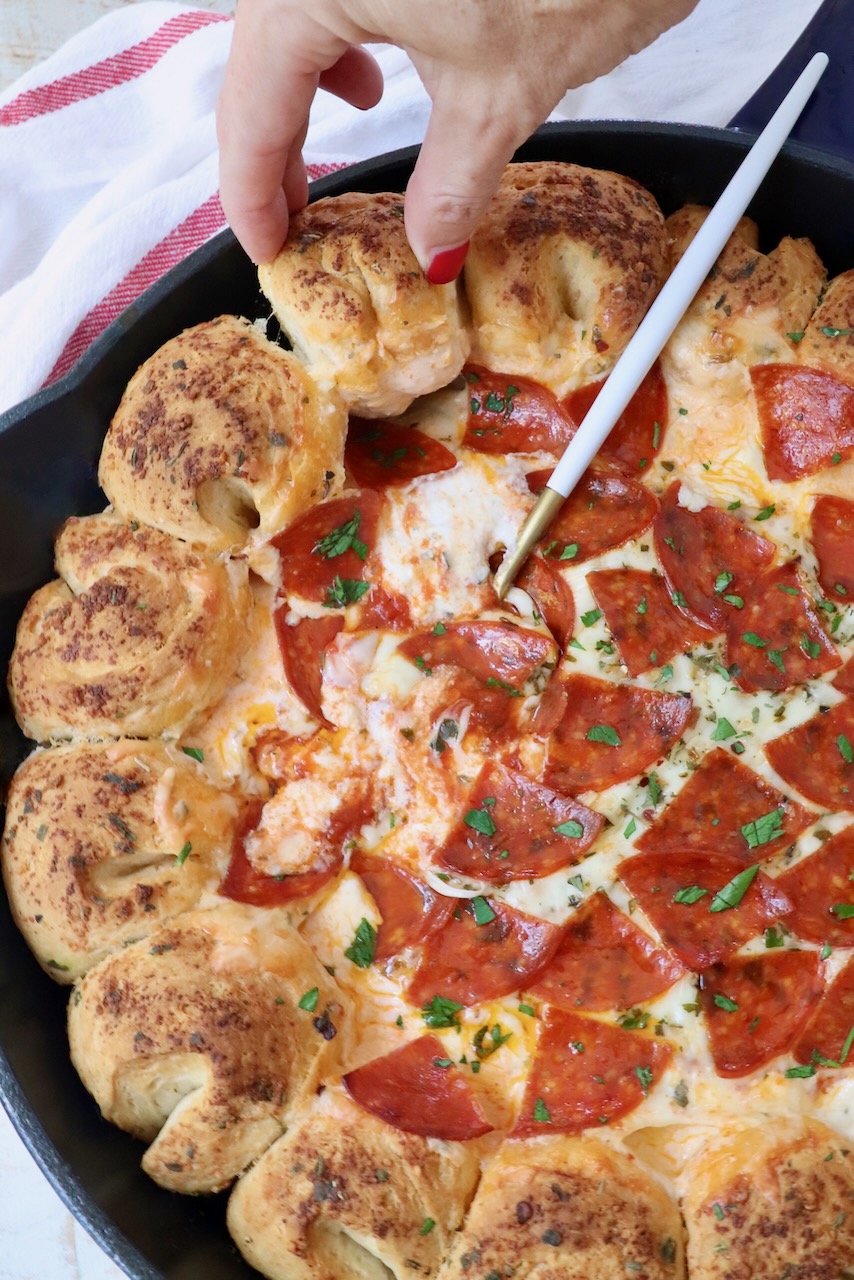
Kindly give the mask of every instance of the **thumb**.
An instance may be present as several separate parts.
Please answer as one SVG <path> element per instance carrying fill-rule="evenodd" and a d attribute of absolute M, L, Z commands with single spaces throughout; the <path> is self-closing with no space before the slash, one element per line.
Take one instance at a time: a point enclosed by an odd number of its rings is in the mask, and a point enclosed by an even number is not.
<path fill-rule="evenodd" d="M 405 196 L 405 223 L 410 244 L 429 281 L 436 284 L 450 283 L 461 271 L 472 232 L 498 186 L 504 169 L 518 146 L 537 124 L 510 119 L 495 96 L 494 87 L 480 94 L 470 80 L 463 85 L 456 77 L 442 82 L 435 92 L 428 128 Z"/>

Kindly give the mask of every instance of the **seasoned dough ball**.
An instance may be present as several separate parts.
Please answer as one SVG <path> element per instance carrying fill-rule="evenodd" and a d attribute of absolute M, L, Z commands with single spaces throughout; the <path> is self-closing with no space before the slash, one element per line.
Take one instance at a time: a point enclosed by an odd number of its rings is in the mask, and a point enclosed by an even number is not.
<path fill-rule="evenodd" d="M 3 852 L 3 873 L 14 918 L 41 964 L 60 982 L 72 982 L 111 951 L 156 929 L 163 921 L 195 906 L 204 890 L 218 884 L 227 863 L 238 815 L 237 801 L 217 791 L 207 779 L 202 766 L 177 749 L 158 742 L 123 740 L 111 743 L 62 746 L 33 753 L 19 768 L 9 790 Z"/>
<path fill-rule="evenodd" d="M 686 1171 L 687 1192 L 683 1206 L 688 1233 L 688 1261 L 691 1280 L 734 1280 L 743 1276 L 756 1280 L 776 1280 L 785 1275 L 804 1280 L 840 1280 L 854 1275 L 854 1155 L 836 1133 L 817 1121 L 800 1118 L 775 1121 L 764 1127 L 744 1127 L 703 1148 Z"/>
<path fill-rule="evenodd" d="M 663 217 L 653 197 L 633 180 L 613 173 L 554 162 L 511 164 L 473 237 L 465 268 L 465 285 L 473 316 L 472 360 L 495 370 L 534 378 L 560 394 L 604 376 L 615 363 L 662 284 L 665 272 L 665 241 Z"/>
<path fill-rule="evenodd" d="M 682 1223 L 676 1205 L 659 1185 L 632 1157 L 610 1148 L 597 1139 L 556 1136 L 542 1139 L 505 1142 L 485 1171 L 466 1222 L 440 1275 L 441 1280 L 470 1280 L 475 1261 L 478 1275 L 514 1276 L 514 1280 L 623 1280 L 635 1270 L 649 1280 L 681 1280 L 685 1275 Z"/>
<path fill-rule="evenodd" d="M 286 1119 L 336 1067 L 339 1047 L 348 1030 L 337 985 L 280 912 L 228 904 L 183 915 L 150 936 L 105 959 L 79 982 L 69 1003 L 69 1036 L 73 1063 L 107 1119 L 150 1144 L 142 1160 L 143 1169 L 160 1185 L 181 1192 L 206 1192 L 224 1188 L 281 1135 Z M 299 1007 L 300 998 L 317 987 L 314 1012 Z"/>
<path fill-rule="evenodd" d="M 271 342 L 246 320 L 224 315 L 187 330 L 164 345 L 141 366 L 130 381 L 104 440 L 99 473 L 100 482 L 114 508 L 126 518 L 137 520 L 192 543 L 214 550 L 239 550 L 251 541 L 265 541 L 326 493 L 341 478 L 346 416 L 337 398 L 322 393 L 296 358 Z"/>
<path fill-rule="evenodd" d="M 854 385 L 854 268 L 837 276 L 830 281 L 817 307 L 805 328 L 804 336 L 798 347 L 798 358 L 806 364 L 824 369 L 850 385 Z"/>
<path fill-rule="evenodd" d="M 272 1280 L 389 1280 L 409 1280 L 411 1274 L 434 1275 L 466 1210 L 479 1174 L 478 1158 L 468 1145 L 433 1142 L 400 1132 L 362 1110 L 332 1086 L 237 1183 L 229 1202 L 227 1225 L 246 1259 Z"/>
<path fill-rule="evenodd" d="M 106 514 L 68 520 L 56 543 L 56 568 L 61 578 L 39 589 L 29 601 L 19 623 L 9 675 L 11 697 L 20 726 L 28 736 L 42 742 L 61 738 L 179 735 L 190 722 L 217 701 L 230 683 L 241 653 L 245 632 L 244 614 L 251 605 L 244 562 L 215 563 L 167 535 L 123 523 L 117 516 Z"/>
<path fill-rule="evenodd" d="M 295 351 L 321 386 L 334 385 L 353 413 L 375 418 L 400 413 L 417 397 L 446 386 L 461 370 L 469 345 L 455 285 L 434 286 L 427 282 L 408 243 L 403 220 L 403 198 L 399 194 L 351 192 L 313 203 L 291 220 L 288 239 L 275 260 L 259 268 L 259 281 Z"/>

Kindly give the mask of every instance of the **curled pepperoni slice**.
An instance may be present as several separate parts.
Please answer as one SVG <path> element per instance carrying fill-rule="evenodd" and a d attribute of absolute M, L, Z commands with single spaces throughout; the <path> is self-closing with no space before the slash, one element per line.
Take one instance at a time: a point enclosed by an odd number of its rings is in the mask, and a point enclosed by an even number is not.
<path fill-rule="evenodd" d="M 700 1002 L 706 1022 L 711 1051 L 717 1073 L 722 1076 L 739 1077 L 752 1073 L 777 1056 L 791 1050 L 824 989 L 817 952 L 786 950 L 767 954 L 734 959 L 713 965 L 700 976 Z"/>
<path fill-rule="evenodd" d="M 733 515 L 712 506 L 693 511 L 678 504 L 680 485 L 676 483 L 668 488 L 661 501 L 661 508 L 654 527 L 656 550 L 675 602 L 696 620 L 716 630 L 723 630 L 736 605 L 727 600 L 727 596 L 742 597 L 756 575 L 772 562 L 775 552 L 775 544 L 751 530 Z"/>
<path fill-rule="evenodd" d="M 417 664 L 425 673 L 442 664 L 455 666 L 474 675 L 480 681 L 492 688 L 504 686 L 509 696 L 520 695 L 525 682 L 546 663 L 556 661 L 556 651 L 552 639 L 543 633 L 521 627 L 507 620 L 487 620 L 438 623 L 432 631 L 417 633 L 401 643 L 397 651 Z"/>
<path fill-rule="evenodd" d="M 673 1053 L 671 1044 L 555 1008 L 548 1008 L 543 1019 L 534 1061 L 512 1137 L 527 1137 L 555 1132 L 578 1132 L 589 1126 L 600 1126 L 623 1117 L 640 1106 L 659 1081 Z"/>
<path fill-rule="evenodd" d="M 814 474 L 849 456 L 854 450 L 854 390 L 830 373 L 818 369 L 789 364 L 770 363 L 752 367 L 750 372 L 758 412 L 766 469 L 770 480 L 792 481 Z"/>
<path fill-rule="evenodd" d="M 559 646 L 563 649 L 571 637 L 575 621 L 575 607 L 570 587 L 557 569 L 549 565 L 538 555 L 531 555 L 516 580 L 516 585 L 528 593 Z"/>
<path fill-rule="evenodd" d="M 344 1076 L 343 1082 L 354 1101 L 367 1111 L 404 1132 L 449 1141 L 466 1141 L 489 1132 L 491 1128 L 468 1082 L 453 1065 L 446 1065 L 445 1047 L 436 1036 L 425 1035 L 384 1056 L 369 1062 Z"/>
<path fill-rule="evenodd" d="M 469 404 L 468 421 L 462 444 L 471 449 L 490 454 L 546 452 L 559 456 L 574 433 L 575 427 L 553 394 L 546 388 L 532 380 L 496 373 L 478 366 L 467 366 L 464 375 L 468 384 Z"/>
<path fill-rule="evenodd" d="M 760 574 L 744 595 L 743 608 L 729 616 L 727 630 L 727 654 L 738 686 L 749 692 L 768 690 L 778 692 L 814 679 L 839 666 L 842 660 L 826 635 L 813 605 L 803 588 L 796 566 L 789 563 Z"/>
<path fill-rule="evenodd" d="M 292 625 L 287 622 L 287 606 L 282 606 L 276 611 L 274 618 L 285 675 L 290 687 L 309 712 L 326 727 L 333 727 L 323 713 L 321 699 L 323 663 L 326 651 L 344 625 L 343 616 L 332 614 L 318 619 L 304 618 Z"/>
<path fill-rule="evenodd" d="M 854 947 L 854 825 L 827 839 L 821 847 L 779 877 L 777 883 L 793 904 L 793 926 L 799 937 L 815 943 L 826 943 L 833 947 Z"/>
<path fill-rule="evenodd" d="M 622 685 L 585 675 L 571 675 L 563 681 L 567 706 L 549 738 L 545 780 L 548 785 L 573 794 L 587 790 L 602 790 L 643 771 L 664 756 L 683 733 L 692 710 L 691 698 L 628 685 Z"/>
<path fill-rule="evenodd" d="M 599 456 L 632 473 L 644 470 L 658 454 L 664 437 L 668 414 L 667 390 L 660 364 L 656 361 L 610 433 L 601 450 Z M 603 380 L 578 389 L 563 400 L 563 407 L 577 430 L 604 385 Z"/>
<path fill-rule="evenodd" d="M 547 560 L 580 563 L 638 537 L 652 522 L 658 509 L 658 502 L 652 492 L 639 482 L 615 472 L 590 470 L 583 477 L 573 493 L 562 506 L 540 546 L 541 553 Z M 528 472 L 527 480 L 532 492 L 541 493 L 551 473 L 550 469 Z"/>
<path fill-rule="evenodd" d="M 795 1048 L 794 1055 L 801 1064 L 812 1064 L 816 1067 L 852 1065 L 854 1060 L 854 961 L 852 958 L 825 991 Z"/>
<path fill-rule="evenodd" d="M 684 968 L 674 956 L 664 950 L 639 928 L 602 893 L 595 893 L 567 923 L 558 951 L 530 989 L 532 995 L 571 1012 L 579 1009 L 592 1012 L 628 1008 L 651 999 L 671 987 L 684 974 Z"/>
<path fill-rule="evenodd" d="M 441 443 L 413 426 L 405 426 L 391 422 L 350 417 L 345 452 L 345 466 L 357 485 L 376 490 L 404 485 L 421 476 L 437 473 L 454 468 L 457 462 L 455 455 Z"/>
<path fill-rule="evenodd" d="M 626 860 L 619 866 L 619 876 L 655 927 L 663 941 L 691 969 L 702 970 L 736 950 L 770 924 L 789 915 L 792 905 L 777 884 L 754 865 L 746 868 L 737 860 L 706 854 L 668 854 L 637 856 Z"/>
<path fill-rule="evenodd" d="M 676 654 L 687 651 L 707 638 L 708 632 L 683 614 L 673 603 L 670 592 L 660 575 L 635 569 L 624 568 L 590 572 L 587 580 L 604 615 L 623 663 L 631 676 L 636 676 L 652 667 L 660 666 Z"/>
<path fill-rule="evenodd" d="M 344 846 L 371 814 L 365 800 L 343 806 L 333 815 L 316 850 L 314 865 L 311 870 L 281 877 L 259 873 L 248 858 L 246 848 L 246 837 L 259 823 L 262 808 L 259 804 L 251 806 L 237 831 L 228 870 L 218 890 L 222 895 L 236 901 L 261 906 L 276 906 L 313 894 L 337 875 L 343 864 Z"/>
<path fill-rule="evenodd" d="M 405 869 L 390 861 L 356 852 L 349 864 L 360 876 L 380 912 L 381 922 L 377 930 L 374 958 L 379 962 L 389 959 L 408 947 L 419 945 L 446 923 L 456 905 L 456 900 L 442 897 Z"/>
<path fill-rule="evenodd" d="M 426 1006 L 436 997 L 448 998 L 467 1006 L 525 989 L 531 980 L 550 960 L 560 940 L 562 930 L 557 926 L 524 914 L 493 899 L 477 898 L 473 900 L 460 900 L 449 922 L 428 940 L 409 990 L 409 997 L 414 1003 Z"/>
<path fill-rule="evenodd" d="M 370 490 L 363 491 L 317 505 L 300 516 L 272 541 L 281 554 L 282 592 L 334 607 L 359 600 L 364 593 L 366 560 L 374 545 L 381 501 L 378 495 Z"/>
<path fill-rule="evenodd" d="M 715 749 L 704 757 L 696 771 L 691 774 L 673 801 L 635 843 L 638 851 L 665 853 L 697 853 L 705 851 L 740 860 L 746 865 L 768 858 L 786 849 L 813 820 L 814 815 L 775 788 L 724 749 Z"/>
<path fill-rule="evenodd" d="M 829 810 L 841 809 L 854 811 L 854 701 L 846 699 L 840 703 L 766 745 L 765 754 L 776 772 L 804 796 Z"/>
<path fill-rule="evenodd" d="M 438 855 L 438 861 L 459 873 L 495 884 L 504 884 L 514 880 L 539 878 L 582 860 L 602 829 L 604 818 L 574 800 L 560 794 L 499 763 L 487 763 L 481 771 L 469 796 L 468 811 L 451 831 L 446 843 Z"/>
<path fill-rule="evenodd" d="M 818 496 L 814 504 L 811 520 L 813 546 L 818 560 L 818 577 L 823 589 L 831 601 L 847 603 L 854 598 L 854 501 L 834 496 Z"/>

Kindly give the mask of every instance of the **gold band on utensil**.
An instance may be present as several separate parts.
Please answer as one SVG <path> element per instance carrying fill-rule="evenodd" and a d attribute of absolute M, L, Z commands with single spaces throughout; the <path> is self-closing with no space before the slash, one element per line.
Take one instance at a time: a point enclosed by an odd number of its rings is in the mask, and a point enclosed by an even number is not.
<path fill-rule="evenodd" d="M 515 546 L 512 551 L 507 552 L 495 576 L 494 585 L 500 599 L 505 597 L 515 578 L 536 543 L 549 527 L 565 499 L 562 494 L 546 486 L 541 493 L 522 526 Z"/>

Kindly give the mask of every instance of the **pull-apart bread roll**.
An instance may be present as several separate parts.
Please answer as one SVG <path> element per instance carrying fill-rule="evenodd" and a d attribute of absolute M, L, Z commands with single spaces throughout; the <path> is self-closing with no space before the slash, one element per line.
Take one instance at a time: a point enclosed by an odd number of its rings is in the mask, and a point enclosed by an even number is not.
<path fill-rule="evenodd" d="M 402 1280 L 414 1274 L 434 1276 L 464 1215 L 477 1180 L 479 1163 L 469 1144 L 435 1142 L 401 1132 L 362 1110 L 333 1085 L 240 1180 L 229 1198 L 228 1227 L 247 1260 L 272 1280 Z"/>
<path fill-rule="evenodd" d="M 659 1184 L 630 1156 L 610 1148 L 597 1139 L 556 1136 L 524 1142 L 506 1141 L 485 1171 L 464 1226 L 440 1275 L 441 1280 L 470 1280 L 471 1275 L 509 1277 L 520 1280 L 624 1280 L 635 1272 L 649 1280 L 683 1280 L 685 1272 L 682 1222 L 677 1207 Z"/>
<path fill-rule="evenodd" d="M 416 398 L 445 386 L 460 372 L 470 346 L 455 285 L 432 286 L 425 278 L 407 240 L 403 219 L 403 196 L 389 193 L 371 194 L 353 192 L 313 203 L 291 220 L 288 239 L 275 260 L 259 268 L 259 282 L 294 349 L 321 387 L 334 386 L 353 413 L 378 418 L 402 412 Z"/>
<path fill-rule="evenodd" d="M 204 890 L 218 884 L 227 864 L 238 813 L 237 801 L 217 791 L 205 777 L 203 767 L 179 750 L 156 741 L 123 740 L 111 743 L 62 746 L 33 753 L 18 769 L 9 791 L 3 851 L 3 873 L 14 918 L 41 964 L 60 982 L 72 982 L 110 952 L 155 930 L 163 921 L 195 906 Z"/>
<path fill-rule="evenodd" d="M 101 454 L 99 480 L 113 507 L 126 518 L 137 520 L 192 543 L 214 550 L 241 549 L 254 537 L 263 542 L 328 491 L 330 483 L 340 478 L 347 418 L 337 398 L 321 392 L 296 358 L 269 341 L 249 322 L 229 315 L 192 327 L 164 345 L 142 365 L 130 381 L 108 431 Z"/>
<path fill-rule="evenodd" d="M 799 1280 L 847 1280 L 854 1275 L 854 1156 L 847 1141 L 820 1122 L 800 1118 L 787 1121 L 777 1119 L 763 1127 L 747 1127 L 703 1147 L 686 1173 L 687 1192 L 683 1206 L 688 1233 L 689 1280 L 781 1280 L 783 1276 Z"/>
<path fill-rule="evenodd" d="M 472 238 L 465 269 L 465 286 L 472 312 L 472 360 L 497 371 L 532 377 L 560 395 L 604 376 L 613 366 L 664 281 L 666 244 L 663 217 L 654 198 L 635 181 L 612 172 L 553 162 L 511 165 Z"/>
<path fill-rule="evenodd" d="M 854 316 L 854 270 L 850 270 L 835 277 L 829 282 L 818 306 L 805 327 L 803 339 L 798 345 L 798 357 L 804 363 L 829 372 L 849 386 L 854 386 L 854 328 L 851 321 Z"/>
<path fill-rule="evenodd" d="M 340 993 L 334 981 L 280 912 L 228 904 L 189 914 L 101 962 L 80 981 L 69 1003 L 69 1035 L 73 1063 L 107 1119 L 149 1143 L 142 1166 L 157 1183 L 180 1192 L 208 1192 L 225 1187 L 282 1134 L 286 1118 L 336 1069 L 339 1047 L 348 1030 Z M 316 999 L 302 999 L 316 988 Z"/>
<path fill-rule="evenodd" d="M 56 566 L 60 578 L 39 589 L 29 601 L 19 623 L 9 675 L 11 697 L 21 729 L 39 742 L 73 737 L 176 735 L 220 698 L 233 675 L 241 653 L 246 630 L 244 619 L 250 605 L 246 564 L 213 562 L 167 535 L 126 524 L 112 514 L 69 519 L 56 542 Z"/>

